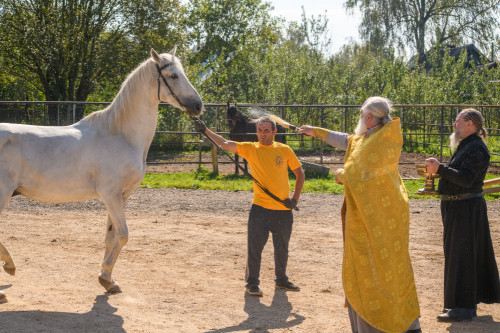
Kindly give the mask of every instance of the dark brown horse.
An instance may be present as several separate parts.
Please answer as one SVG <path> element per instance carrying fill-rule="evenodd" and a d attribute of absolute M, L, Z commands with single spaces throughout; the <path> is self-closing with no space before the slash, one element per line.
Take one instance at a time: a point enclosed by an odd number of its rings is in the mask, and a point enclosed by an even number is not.
<path fill-rule="evenodd" d="M 236 104 L 232 105 L 228 103 L 227 114 L 227 120 L 230 130 L 229 136 L 230 140 L 240 142 L 257 142 L 258 140 L 256 133 L 256 127 L 257 119 L 250 118 L 244 114 L 240 111 L 238 109 Z M 275 137 L 275 141 L 286 143 L 286 136 L 282 134 L 277 134 Z M 278 133 L 285 133 L 286 129 L 280 125 L 277 125 Z M 235 160 L 236 164 L 239 163 L 239 156 L 235 154 Z M 243 158 L 245 170 L 247 170 L 247 162 Z M 235 173 L 238 174 L 239 170 L 237 164 L 235 167 Z"/>

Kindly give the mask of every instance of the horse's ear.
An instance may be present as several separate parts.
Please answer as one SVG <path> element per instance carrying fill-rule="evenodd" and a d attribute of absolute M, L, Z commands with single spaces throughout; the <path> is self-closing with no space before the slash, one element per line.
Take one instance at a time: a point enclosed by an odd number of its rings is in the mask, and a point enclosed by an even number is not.
<path fill-rule="evenodd" d="M 178 46 L 174 46 L 174 48 L 169 52 L 167 52 L 173 56 L 175 56 L 176 51 L 177 47 Z"/>
<path fill-rule="evenodd" d="M 151 56 L 155 62 L 157 62 L 159 64 L 161 63 L 159 54 L 152 48 L 151 49 Z"/>

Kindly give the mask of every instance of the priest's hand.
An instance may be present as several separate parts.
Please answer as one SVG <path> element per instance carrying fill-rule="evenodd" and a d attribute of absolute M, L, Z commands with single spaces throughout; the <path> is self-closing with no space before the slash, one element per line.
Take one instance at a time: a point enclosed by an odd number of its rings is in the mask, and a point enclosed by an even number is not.
<path fill-rule="evenodd" d="M 312 126 L 306 125 L 302 125 L 299 130 L 298 133 L 311 137 L 314 137 L 314 127 Z"/>
<path fill-rule="evenodd" d="M 425 160 L 426 164 L 426 168 L 428 173 L 432 174 L 436 174 L 438 171 L 440 163 L 439 162 L 436 158 L 429 158 Z"/>
<path fill-rule="evenodd" d="M 342 168 L 340 168 L 335 171 L 335 182 L 340 185 L 344 185 L 343 184 L 341 177 L 344 171 L 344 169 Z"/>

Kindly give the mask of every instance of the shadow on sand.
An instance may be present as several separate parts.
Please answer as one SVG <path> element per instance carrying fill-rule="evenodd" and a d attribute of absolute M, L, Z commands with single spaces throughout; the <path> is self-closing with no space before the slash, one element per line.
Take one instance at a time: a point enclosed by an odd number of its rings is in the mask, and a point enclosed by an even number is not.
<path fill-rule="evenodd" d="M 487 333 L 495 333 L 500 332 L 500 322 L 494 321 L 492 315 L 486 315 L 482 316 L 475 317 L 473 321 L 469 322 L 459 322 L 453 323 L 447 328 L 447 332 L 456 333 L 476 332 Z"/>
<path fill-rule="evenodd" d="M 20 331 L 31 332 L 126 332 L 123 328 L 123 318 L 114 314 L 117 309 L 109 305 L 108 300 L 109 295 L 98 295 L 92 308 L 89 312 L 81 314 L 77 313 L 61 312 L 29 311 L 6 311 L 0 312 L 0 331 L 5 332 L 16 332 Z"/>
<path fill-rule="evenodd" d="M 287 297 L 286 291 L 277 289 L 276 288 L 271 305 L 267 306 L 261 303 L 261 298 L 245 294 L 245 300 L 244 311 L 248 314 L 248 318 L 238 325 L 219 329 L 215 329 L 206 331 L 212 333 L 218 333 L 233 332 L 245 330 L 250 330 L 250 332 L 257 332 L 264 333 L 271 329 L 283 329 L 292 327 L 301 324 L 306 318 L 291 311 L 293 308 Z"/>

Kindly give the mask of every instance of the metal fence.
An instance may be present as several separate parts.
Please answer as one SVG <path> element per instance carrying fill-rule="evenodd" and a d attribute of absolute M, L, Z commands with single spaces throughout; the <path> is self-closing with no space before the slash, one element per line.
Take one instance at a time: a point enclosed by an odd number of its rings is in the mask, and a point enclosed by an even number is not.
<path fill-rule="evenodd" d="M 423 148 L 442 160 L 450 155 L 449 144 L 449 136 L 453 130 L 452 125 L 458 113 L 465 108 L 471 107 L 479 110 L 483 115 L 489 136 L 488 146 L 492 155 L 492 164 L 500 164 L 500 105 L 461 105 L 453 104 L 431 105 L 401 105 L 395 104 L 393 115 L 401 118 L 405 150 L 418 151 Z M 343 132 L 353 132 L 359 118 L 360 105 L 286 105 L 264 104 L 238 104 L 238 108 L 252 119 L 264 114 L 273 114 L 295 125 L 309 124 Z M 0 101 L 0 122 L 9 122 L 38 125 L 62 126 L 71 124 L 79 120 L 85 115 L 108 106 L 111 102 L 92 102 Z M 193 160 L 180 159 L 167 161 L 163 163 L 191 163 L 202 164 L 201 155 L 200 135 L 193 131 L 191 121 L 179 110 L 163 103 L 159 107 L 158 127 L 148 157 L 149 161 L 160 159 L 169 152 L 178 152 L 193 151 L 197 157 Z M 202 118 L 207 125 L 223 135 L 227 135 L 229 131 L 226 119 L 227 103 L 206 103 Z M 290 132 L 286 134 L 288 144 L 298 150 L 315 151 L 319 152 L 321 164 L 323 160 L 323 155 L 333 148 L 319 141 Z"/>

